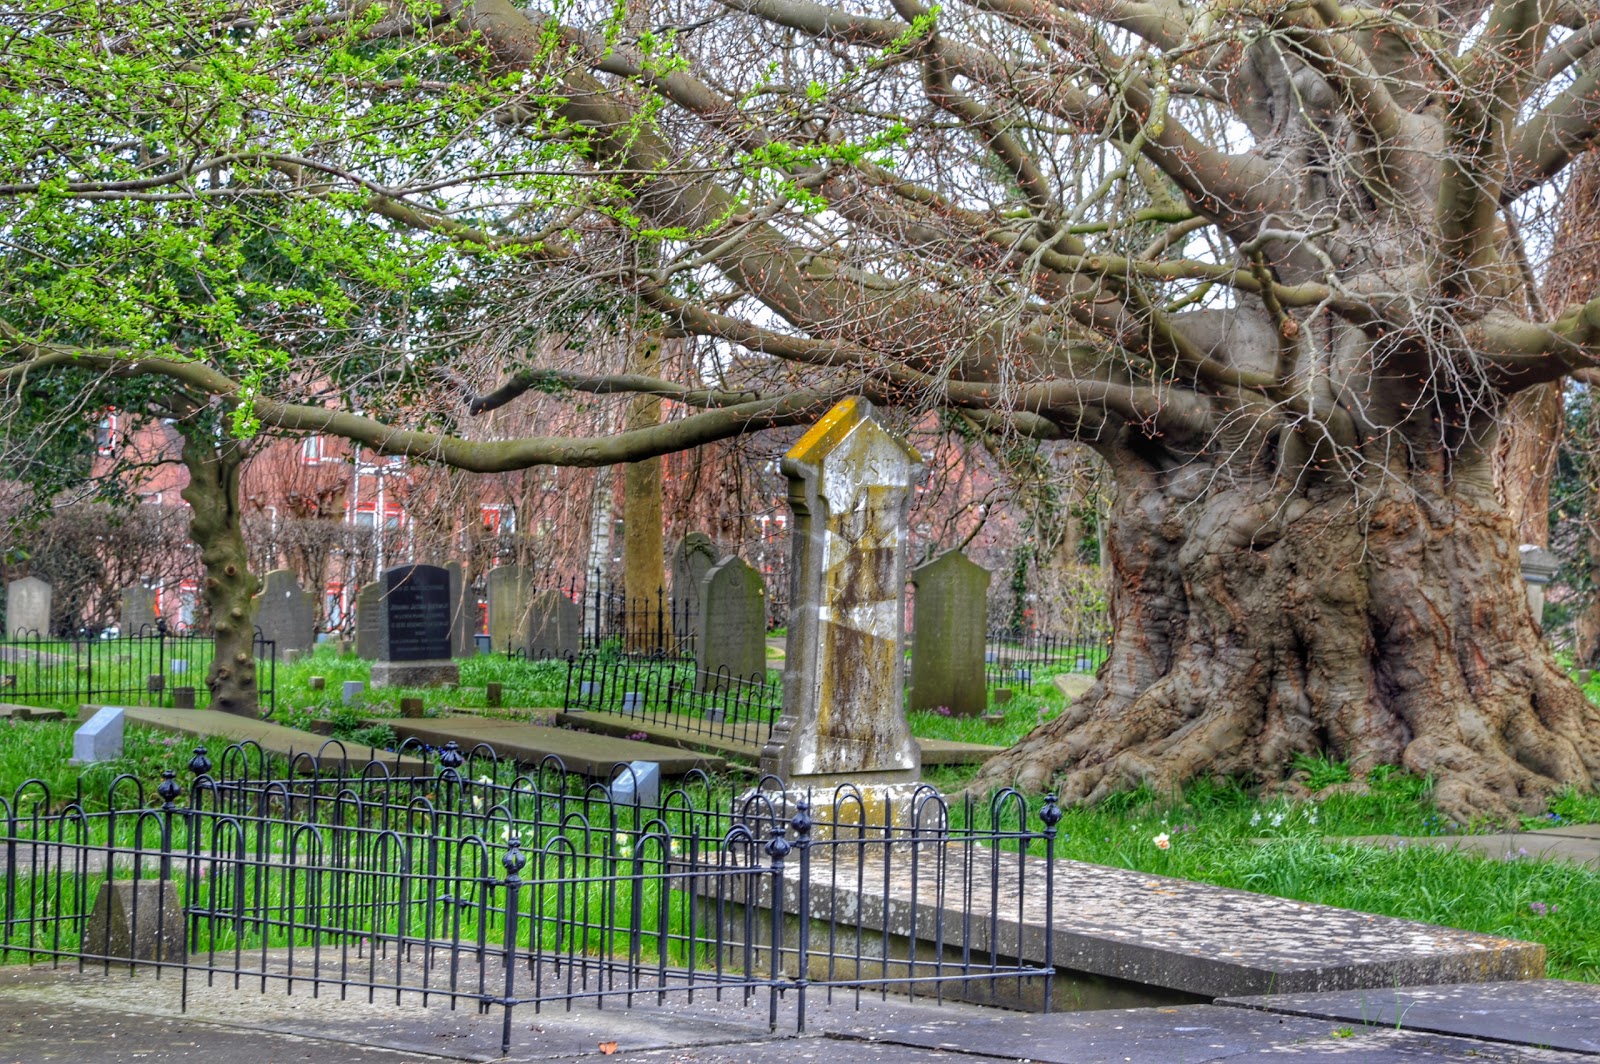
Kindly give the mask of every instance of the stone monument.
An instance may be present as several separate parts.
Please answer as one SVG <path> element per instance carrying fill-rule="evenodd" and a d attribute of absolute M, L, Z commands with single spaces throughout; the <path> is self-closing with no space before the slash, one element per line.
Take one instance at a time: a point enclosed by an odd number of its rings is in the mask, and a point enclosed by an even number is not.
<path fill-rule="evenodd" d="M 1559 558 L 1535 544 L 1524 544 L 1519 547 L 1519 557 L 1521 573 L 1525 582 L 1530 611 L 1536 624 L 1542 626 L 1544 603 L 1546 587 L 1553 581 L 1562 566 Z"/>
<path fill-rule="evenodd" d="M 524 645 L 531 581 L 528 572 L 519 564 L 497 566 L 489 571 L 486 578 L 488 605 L 488 624 L 492 650 L 502 653 Z"/>
<path fill-rule="evenodd" d="M 79 766 L 120 759 L 124 753 L 125 715 L 123 708 L 106 706 L 101 708 L 86 722 L 78 728 L 73 737 L 73 756 L 68 760 L 68 765 Z"/>
<path fill-rule="evenodd" d="M 378 628 L 378 659 L 371 669 L 371 683 L 374 688 L 388 686 L 435 686 L 459 681 L 459 667 L 451 657 L 452 611 L 450 577 L 444 568 L 421 564 L 401 566 L 389 570 L 383 575 Z"/>
<path fill-rule="evenodd" d="M 673 599 L 673 615 L 678 627 L 686 629 L 672 633 L 679 637 L 697 637 L 700 617 L 699 597 L 703 580 L 706 574 L 718 561 L 718 551 L 712 540 L 705 533 L 694 531 L 686 534 L 674 548 L 671 558 L 671 592 Z"/>
<path fill-rule="evenodd" d="M 700 605 L 698 628 L 702 636 L 697 642 L 697 688 L 703 691 L 715 685 L 720 678 L 750 679 L 753 675 L 764 679 L 766 674 L 766 590 L 761 574 L 741 558 L 733 555 L 712 567 L 703 578 L 698 596 Z"/>
<path fill-rule="evenodd" d="M 5 636 L 11 636 L 20 633 L 48 635 L 50 631 L 50 618 L 52 595 L 52 586 L 43 580 L 30 575 L 10 582 L 7 586 Z"/>
<path fill-rule="evenodd" d="M 138 636 L 143 630 L 153 627 L 157 622 L 155 590 L 138 585 L 123 588 L 121 595 L 120 634 L 124 637 Z"/>
<path fill-rule="evenodd" d="M 453 561 L 443 566 L 449 578 L 449 599 L 451 610 L 450 646 L 452 658 L 475 657 L 477 652 L 474 634 L 476 627 L 476 608 L 475 597 L 463 577 L 463 568 L 459 562 Z"/>
<path fill-rule="evenodd" d="M 978 716 L 987 709 L 985 669 L 987 594 L 992 574 L 957 551 L 949 551 L 912 571 L 911 581 L 915 588 L 909 709 L 947 709 L 956 716 Z"/>
<path fill-rule="evenodd" d="M 383 591 L 381 582 L 375 581 L 361 587 L 356 597 L 355 608 L 356 633 L 355 650 L 358 657 L 367 660 L 375 660 L 378 656 L 381 639 L 379 635 L 382 618 L 382 603 Z"/>
<path fill-rule="evenodd" d="M 840 403 L 807 432 L 783 458 L 781 468 L 789 482 L 788 499 L 794 514 L 791 565 L 793 591 L 786 654 L 784 710 L 761 755 L 761 770 L 783 779 L 792 794 L 848 782 L 860 785 L 912 783 L 920 776 L 920 749 L 910 733 L 904 709 L 904 598 L 907 514 L 922 460 L 916 449 L 884 429 L 866 398 L 851 398 Z"/>
<path fill-rule="evenodd" d="M 581 646 L 581 631 L 582 613 L 580 607 L 557 589 L 537 592 L 531 599 L 528 612 L 526 653 L 528 660 L 551 659 L 563 659 L 578 652 Z"/>
<path fill-rule="evenodd" d="M 307 651 L 313 647 L 315 634 L 315 608 L 311 597 L 302 589 L 293 573 L 288 570 L 278 569 L 265 574 L 256 608 L 256 624 L 265 639 L 274 641 L 280 656 L 289 651 Z"/>

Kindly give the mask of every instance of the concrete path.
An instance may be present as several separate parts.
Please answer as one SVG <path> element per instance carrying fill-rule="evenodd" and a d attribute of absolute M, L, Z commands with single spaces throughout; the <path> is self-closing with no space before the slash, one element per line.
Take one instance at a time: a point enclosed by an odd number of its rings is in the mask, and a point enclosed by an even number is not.
<path fill-rule="evenodd" d="M 669 1064 L 975 1064 L 999 1060 L 1054 1064 L 1198 1064 L 1252 1058 L 1349 1062 L 1353 1064 L 1429 1064 L 1469 1060 L 1482 1064 L 1574 1064 L 1595 1061 L 1600 1050 L 1582 1048 L 1584 1025 L 1503 1027 L 1487 1036 L 1452 1033 L 1459 1024 L 1431 1017 L 1426 1025 L 1293 1012 L 1259 1003 L 1026 1015 L 961 1004 L 867 996 L 810 994 L 807 1035 L 795 1036 L 793 1001 L 781 1001 L 779 1028 L 767 1029 L 765 993 L 747 1008 L 736 1000 L 639 1001 L 634 1008 L 518 1009 L 513 1016 L 511 1053 L 499 1056 L 502 1009 L 480 1015 L 468 1001 L 451 1010 L 444 999 L 367 1002 L 364 992 L 341 1001 L 336 987 L 324 986 L 316 999 L 299 987 L 291 995 L 274 985 L 265 995 L 220 978 L 209 988 L 198 974 L 189 979 L 188 1012 L 180 1012 L 178 973 L 101 974 L 0 968 L 0 1061 L 34 1064 L 114 1064 L 225 1061 L 229 1064 L 294 1064 L 350 1061 L 377 1064 L 441 1064 L 448 1061 L 569 1064 L 613 1058 Z M 1531 983 L 1518 1005 L 1525 1010 L 1575 1009 L 1591 1017 L 1600 1001 L 1595 987 Z"/>
<path fill-rule="evenodd" d="M 1480 835 L 1422 837 L 1405 837 L 1386 835 L 1352 837 L 1337 841 L 1394 849 L 1408 847 L 1424 847 L 1479 855 L 1496 860 L 1565 860 L 1600 869 L 1600 824 L 1551 826 L 1533 831 Z"/>

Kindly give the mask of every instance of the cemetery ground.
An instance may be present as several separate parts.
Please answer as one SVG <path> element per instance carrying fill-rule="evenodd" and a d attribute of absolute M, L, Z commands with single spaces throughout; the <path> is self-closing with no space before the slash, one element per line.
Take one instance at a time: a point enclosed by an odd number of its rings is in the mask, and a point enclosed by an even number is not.
<path fill-rule="evenodd" d="M 1451 824 L 1429 802 L 1429 783 L 1396 769 L 1378 769 L 1358 793 L 1344 765 L 1305 760 L 1296 776 L 1297 793 L 1263 794 L 1235 781 L 1197 783 L 1180 795 L 1129 792 L 1092 808 L 1065 808 L 1057 854 L 1072 859 L 1540 943 L 1547 949 L 1548 976 L 1600 983 L 1600 868 L 1516 850 L 1485 854 L 1415 844 L 1385 847 L 1342 841 L 1355 836 L 1435 837 L 1488 832 L 1499 826 Z M 399 699 L 421 697 L 428 716 L 457 711 L 525 719 L 530 708 L 560 706 L 567 677 L 565 662 L 524 662 L 491 655 L 462 659 L 462 683 L 456 689 L 367 689 L 360 707 L 342 705 L 342 682 L 366 679 L 369 663 L 325 648 L 278 670 L 278 723 L 298 727 L 328 720 L 336 735 L 384 746 L 387 719 L 399 716 Z M 98 792 L 123 772 L 140 780 L 151 803 L 163 768 L 183 773 L 195 741 L 130 726 L 124 759 L 80 769 L 67 766 L 77 707 L 63 706 L 70 718 L 63 721 L 0 722 L 0 796 L 9 801 L 26 779 L 42 779 L 57 803 Z M 992 708 L 1000 721 L 912 713 L 912 730 L 918 736 L 1005 744 L 1064 707 L 1058 687 L 1042 676 L 1031 688 Z M 1600 797 L 1568 794 L 1522 825 L 1529 829 L 1600 823 Z M 947 792 L 959 789 L 973 769 L 942 767 L 928 770 L 928 780 Z M 730 796 L 753 781 L 755 770 L 736 765 L 712 785 Z M 487 706 L 484 687 L 492 681 L 502 684 L 502 707 Z M 501 766 L 502 784 L 511 783 L 511 766 Z M 310 688 L 312 675 L 325 678 L 321 691 Z M 207 741 L 213 753 L 227 745 L 225 739 Z"/>

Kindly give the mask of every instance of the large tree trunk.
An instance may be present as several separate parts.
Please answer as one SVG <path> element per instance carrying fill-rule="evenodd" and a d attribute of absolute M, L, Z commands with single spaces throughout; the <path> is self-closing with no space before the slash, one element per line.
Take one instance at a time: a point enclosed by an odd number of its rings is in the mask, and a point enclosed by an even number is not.
<path fill-rule="evenodd" d="M 1377 765 L 1397 764 L 1435 779 L 1438 806 L 1461 823 L 1537 809 L 1551 792 L 1600 779 L 1600 715 L 1554 662 L 1530 620 L 1510 524 L 1481 477 L 1461 476 L 1448 488 L 1435 467 L 1367 489 L 1379 494 L 1359 499 L 1349 482 L 1296 492 L 1232 480 L 1200 462 L 1163 469 L 1125 451 L 1111 455 L 1119 489 L 1110 523 L 1115 644 L 1088 694 L 985 768 L 979 785 L 1016 782 L 1035 790 L 1055 783 L 1068 800 L 1091 800 L 1144 783 L 1167 790 L 1204 774 L 1279 781 L 1297 752 L 1348 760 L 1359 776 Z"/>
<path fill-rule="evenodd" d="M 661 649 L 663 636 L 658 606 L 664 585 L 663 478 L 661 458 L 657 457 L 625 465 L 623 479 L 624 589 L 627 602 L 626 649 L 635 652 L 649 652 Z M 631 430 L 647 429 L 661 423 L 661 401 L 653 396 L 639 395 L 630 400 L 626 429 Z M 658 373 L 661 340 L 651 334 L 643 337 L 630 358 L 630 371 L 652 377 Z"/>
<path fill-rule="evenodd" d="M 259 589 L 259 579 L 250 571 L 239 506 L 239 478 L 249 444 L 224 433 L 213 437 L 203 426 L 185 431 L 182 456 L 191 479 L 181 495 L 191 506 L 190 533 L 200 550 L 204 571 L 203 601 L 211 618 L 215 641 L 213 660 L 206 678 L 213 709 L 248 717 L 260 715 L 254 648 L 253 598 Z"/>

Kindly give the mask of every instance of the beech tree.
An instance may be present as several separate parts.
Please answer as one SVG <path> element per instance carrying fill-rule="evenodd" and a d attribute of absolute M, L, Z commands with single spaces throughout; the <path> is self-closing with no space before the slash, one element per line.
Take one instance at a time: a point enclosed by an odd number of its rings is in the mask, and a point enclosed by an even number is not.
<path fill-rule="evenodd" d="M 705 337 L 716 353 L 699 375 L 577 371 L 531 360 L 478 402 L 504 403 L 531 389 L 661 396 L 701 412 L 605 437 L 473 441 L 445 426 L 363 415 L 310 395 L 310 378 L 261 358 L 230 367 L 163 341 L 153 348 L 11 321 L 8 375 L 67 365 L 166 377 L 218 397 L 245 423 L 341 434 L 373 447 L 482 471 L 631 461 L 756 429 L 809 420 L 840 395 L 863 392 L 909 413 L 940 407 L 1007 443 L 1077 441 L 1100 452 L 1116 484 L 1107 536 L 1115 649 L 1087 696 L 987 766 L 979 782 L 1057 786 L 1072 801 L 1143 783 L 1168 788 L 1205 773 L 1280 779 L 1297 752 L 1432 774 L 1440 807 L 1458 819 L 1508 815 L 1600 778 L 1600 716 L 1555 663 L 1524 604 L 1511 525 L 1493 491 L 1492 462 L 1506 412 L 1519 394 L 1594 365 L 1600 353 L 1600 299 L 1545 309 L 1535 297 L 1546 219 L 1569 166 L 1600 133 L 1600 19 L 1582 0 L 1448 0 L 1444 4 L 1162 0 L 664 0 L 629 7 L 577 2 L 522 9 L 504 0 L 311 8 L 285 0 L 259 12 L 210 11 L 184 47 L 232 69 L 268 41 L 281 78 L 319 89 L 326 138 L 303 135 L 305 91 L 281 108 L 261 86 L 228 158 L 234 190 L 338 204 L 328 228 L 363 226 L 505 276 L 505 292 L 550 314 L 599 302 L 631 307 L 661 336 Z M 161 156 L 107 177 L 19 175 L 1 192 L 74 201 L 196 193 L 200 167 Z M 431 122 L 452 132 L 413 152 L 384 148 Z M 138 55 L 147 24 L 98 38 Z M 204 11 L 133 6 L 163 24 Z M 173 128 L 176 140 L 205 139 L 205 118 Z M 331 107 L 362 133 L 332 136 Z M 65 9 L 85 24 L 124 16 Z"/>

